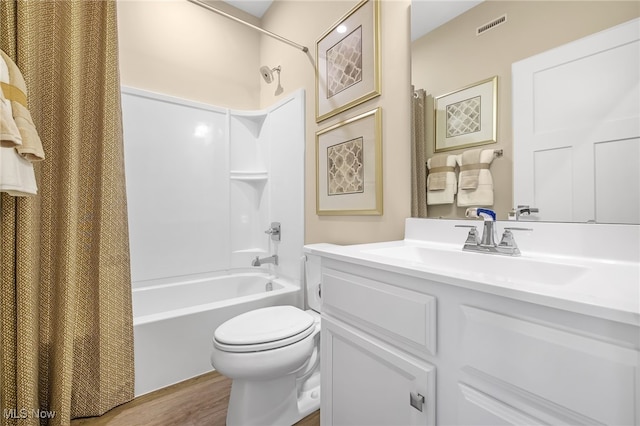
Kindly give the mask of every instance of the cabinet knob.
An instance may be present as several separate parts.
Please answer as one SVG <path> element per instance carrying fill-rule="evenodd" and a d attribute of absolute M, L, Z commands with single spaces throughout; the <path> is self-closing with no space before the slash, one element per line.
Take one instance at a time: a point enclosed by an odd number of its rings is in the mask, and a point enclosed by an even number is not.
<path fill-rule="evenodd" d="M 419 411 L 422 412 L 423 410 L 423 406 L 425 401 L 425 397 L 419 393 L 410 392 L 410 405 L 415 408 Z"/>

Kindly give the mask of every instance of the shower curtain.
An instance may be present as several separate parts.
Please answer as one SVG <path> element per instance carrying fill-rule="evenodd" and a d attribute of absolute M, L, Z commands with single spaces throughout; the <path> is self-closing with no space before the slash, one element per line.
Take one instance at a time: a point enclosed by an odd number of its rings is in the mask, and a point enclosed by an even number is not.
<path fill-rule="evenodd" d="M 0 47 L 15 61 L 25 77 L 30 110 L 44 146 L 47 159 L 35 165 L 39 196 L 18 199 L 2 194 L 0 218 L 0 396 L 3 425 L 69 425 L 71 418 L 98 415 L 133 398 L 133 348 L 129 257 L 117 49 L 116 1 L 22 1 L 0 0 Z M 48 421 L 37 417 L 53 417 Z"/>
<path fill-rule="evenodd" d="M 414 90 L 412 85 L 412 106 L 411 135 L 411 155 L 412 159 L 411 170 L 411 184 L 412 188 L 411 209 L 411 216 L 421 218 L 427 217 L 426 188 L 426 163 L 427 159 L 426 148 L 426 131 L 425 122 L 426 92 L 422 89 Z"/>

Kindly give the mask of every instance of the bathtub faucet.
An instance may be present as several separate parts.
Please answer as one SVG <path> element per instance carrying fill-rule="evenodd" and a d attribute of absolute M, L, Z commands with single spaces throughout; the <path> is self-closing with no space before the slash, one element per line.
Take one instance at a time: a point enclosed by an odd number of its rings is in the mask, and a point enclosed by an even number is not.
<path fill-rule="evenodd" d="M 272 255 L 272 256 L 264 258 L 259 258 L 259 256 L 255 256 L 257 257 L 252 261 L 251 265 L 256 267 L 261 265 L 265 263 L 273 263 L 274 265 L 278 265 L 278 255 Z"/>

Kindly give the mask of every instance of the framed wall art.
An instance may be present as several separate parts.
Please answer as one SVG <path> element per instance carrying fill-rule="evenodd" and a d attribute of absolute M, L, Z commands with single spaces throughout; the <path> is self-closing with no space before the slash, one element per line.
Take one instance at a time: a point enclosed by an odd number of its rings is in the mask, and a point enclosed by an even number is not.
<path fill-rule="evenodd" d="M 319 122 L 361 103 L 380 95 L 381 89 L 380 52 L 379 29 L 380 25 L 379 0 L 364 0 L 357 5 L 320 37 L 316 44 L 316 121 Z"/>
<path fill-rule="evenodd" d="M 435 122 L 435 152 L 440 152 L 493 143 L 497 143 L 497 76 L 490 78 L 458 90 L 435 98 L 434 102 Z"/>
<path fill-rule="evenodd" d="M 316 211 L 318 215 L 381 215 L 383 210 L 382 197 L 382 160 L 381 137 L 381 108 L 377 108 L 316 132 Z"/>

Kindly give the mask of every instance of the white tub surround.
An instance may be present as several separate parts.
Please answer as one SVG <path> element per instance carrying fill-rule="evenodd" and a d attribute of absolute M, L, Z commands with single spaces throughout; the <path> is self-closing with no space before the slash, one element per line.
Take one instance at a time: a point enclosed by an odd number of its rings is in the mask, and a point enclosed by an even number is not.
<path fill-rule="evenodd" d="M 122 91 L 125 156 L 133 288 L 149 285 L 160 279 L 249 267 L 256 256 L 263 258 L 278 253 L 279 263 L 270 267 L 279 275 L 300 283 L 300 259 L 302 255 L 304 221 L 304 90 L 299 91 L 266 109 L 257 111 L 233 110 L 137 89 L 124 87 Z M 283 238 L 275 242 L 265 232 L 273 222 L 280 222 Z"/>
<path fill-rule="evenodd" d="M 505 226 L 528 227 L 532 231 L 513 231 L 522 256 L 513 257 L 461 251 L 469 230 L 454 225 L 477 225 L 481 233 L 482 221 L 465 220 L 407 219 L 403 241 L 347 246 L 316 244 L 304 247 L 310 252 L 321 256 L 323 309 L 322 386 L 322 424 L 365 424 L 384 418 L 391 424 L 436 424 L 469 424 L 640 424 L 640 225 L 616 225 L 496 222 L 498 238 Z M 366 389 L 366 404 L 353 397 Z"/>

